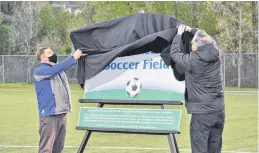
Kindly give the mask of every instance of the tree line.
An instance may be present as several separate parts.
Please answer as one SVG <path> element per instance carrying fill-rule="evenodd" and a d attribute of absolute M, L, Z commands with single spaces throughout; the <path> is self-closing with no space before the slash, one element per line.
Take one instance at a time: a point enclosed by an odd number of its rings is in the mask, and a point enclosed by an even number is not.
<path fill-rule="evenodd" d="M 5 1 L 0 3 L 1 12 L 0 13 L 0 55 L 27 55 L 34 54 L 36 47 L 42 45 L 49 45 L 54 51 L 64 55 L 70 53 L 72 44 L 69 37 L 70 31 L 93 24 L 124 16 L 135 14 L 141 11 L 152 13 L 160 13 L 174 17 L 183 21 L 193 27 L 197 27 L 206 31 L 214 38 L 219 45 L 222 52 L 234 53 L 253 52 L 257 52 L 258 38 L 258 1 L 235 1 L 227 2 L 229 1 L 190 2 L 180 1 L 182 2 L 170 1 L 163 2 L 159 1 L 131 2 L 127 1 L 105 1 L 101 2 L 95 1 L 75 2 L 80 12 L 76 14 L 71 14 L 62 7 L 55 7 L 53 4 L 58 2 L 50 2 L 25 1 L 11 2 Z M 58 3 L 70 3 L 68 2 L 60 2 Z"/>

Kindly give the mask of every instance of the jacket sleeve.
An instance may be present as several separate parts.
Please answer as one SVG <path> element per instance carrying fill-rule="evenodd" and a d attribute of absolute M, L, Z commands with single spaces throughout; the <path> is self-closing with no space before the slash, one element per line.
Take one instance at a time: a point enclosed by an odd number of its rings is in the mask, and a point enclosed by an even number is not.
<path fill-rule="evenodd" d="M 72 57 L 71 57 L 66 60 L 59 63 L 51 67 L 43 66 L 45 67 L 40 67 L 39 69 L 35 70 L 34 76 L 36 81 L 38 81 L 46 79 L 51 77 L 59 73 L 68 69 L 74 64 L 76 63 L 76 60 Z"/>
<path fill-rule="evenodd" d="M 189 69 L 190 65 L 190 56 L 189 54 L 185 54 L 181 52 L 181 35 L 178 35 L 178 34 L 174 37 L 173 42 L 171 46 L 170 53 L 170 57 L 175 63 L 180 65 L 185 71 Z"/>
<path fill-rule="evenodd" d="M 199 64 L 203 63 L 199 60 L 199 56 L 195 53 L 191 52 L 190 54 L 186 54 L 182 52 L 181 51 L 180 45 L 181 37 L 180 35 L 176 35 L 174 38 L 173 42 L 171 46 L 170 53 L 170 58 L 177 64 L 185 70 L 183 71 L 189 71 L 191 73 L 200 73 L 201 71 L 201 66 L 203 66 Z"/>

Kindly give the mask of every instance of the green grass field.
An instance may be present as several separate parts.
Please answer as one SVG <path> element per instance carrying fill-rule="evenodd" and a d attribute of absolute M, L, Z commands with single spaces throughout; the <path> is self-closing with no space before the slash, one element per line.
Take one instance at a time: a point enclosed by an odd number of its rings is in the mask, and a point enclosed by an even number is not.
<path fill-rule="evenodd" d="M 14 84 L 0 84 L 0 153 L 36 153 L 38 148 L 7 148 L 8 145 L 17 146 L 37 146 L 39 141 L 38 128 L 38 114 L 36 98 L 33 86 L 32 85 Z M 226 95 L 226 118 L 225 127 L 223 135 L 223 151 L 258 152 L 258 97 L 256 94 L 250 95 Z M 93 133 L 88 144 L 91 147 L 95 146 L 106 147 L 127 147 L 150 148 L 169 148 L 168 142 L 166 136 L 141 135 L 129 134 L 115 134 Z M 79 104 L 78 99 L 83 97 L 83 92 L 77 85 L 71 85 L 72 90 L 80 90 L 81 92 L 72 92 L 73 106 L 73 112 L 68 115 L 68 125 L 66 141 L 66 146 L 78 146 L 83 138 L 85 131 L 79 131 L 75 129 L 77 124 L 79 109 L 81 106 L 92 107 L 96 107 L 98 104 Z M 190 148 L 189 129 L 190 115 L 187 114 L 184 106 L 166 106 L 166 108 L 173 108 L 182 109 L 183 113 L 180 130 L 181 130 L 181 134 L 176 136 L 177 141 L 180 149 L 187 149 L 187 151 L 180 151 L 188 153 Z M 91 153 L 168 153 L 170 150 L 136 150 L 128 148 L 124 149 L 116 149 L 88 148 L 86 152 Z M 63 153 L 73 153 L 77 152 L 77 148 L 65 148 Z M 124 107 L 135 108 L 135 106 L 107 106 L 104 107 Z M 240 91 L 244 90 L 247 91 L 251 90 L 255 91 L 257 89 L 240 89 Z M 138 106 L 142 108 L 149 108 L 152 106 Z M 226 88 L 226 90 L 238 90 L 234 88 Z M 11 91 L 15 89 L 21 90 L 25 91 Z M 151 107 L 155 109 L 159 107 Z"/>

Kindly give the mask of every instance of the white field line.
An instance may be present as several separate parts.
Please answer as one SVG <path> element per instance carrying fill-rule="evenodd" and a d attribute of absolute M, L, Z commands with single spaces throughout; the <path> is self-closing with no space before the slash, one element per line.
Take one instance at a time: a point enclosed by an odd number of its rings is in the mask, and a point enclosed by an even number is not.
<path fill-rule="evenodd" d="M 85 148 L 94 149 L 115 149 L 132 150 L 169 150 L 169 148 L 156 148 L 140 147 L 116 147 L 94 146 L 88 146 Z M 38 148 L 38 146 L 28 145 L 0 145 L 0 148 Z M 257 153 L 255 152 L 248 152 L 232 151 L 221 151 L 224 153 Z M 73 148 L 77 149 L 79 147 L 77 146 L 65 146 L 65 148 Z M 191 151 L 190 149 L 180 149 L 179 150 L 188 152 L 192 152 Z"/>
<path fill-rule="evenodd" d="M 258 91 L 252 90 L 250 91 L 225 91 L 226 94 L 226 92 L 229 93 L 248 93 L 246 92 L 251 93 L 258 93 Z"/>
<path fill-rule="evenodd" d="M 252 93 L 243 94 L 241 93 L 225 93 L 225 95 L 233 95 L 246 96 L 258 96 L 258 94 Z"/>

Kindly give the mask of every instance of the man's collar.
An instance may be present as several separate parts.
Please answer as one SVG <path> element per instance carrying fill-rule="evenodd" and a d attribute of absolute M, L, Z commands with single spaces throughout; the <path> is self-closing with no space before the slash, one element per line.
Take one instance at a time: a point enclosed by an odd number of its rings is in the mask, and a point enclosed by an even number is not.
<path fill-rule="evenodd" d="M 44 65 L 51 66 L 53 65 L 46 63 L 40 63 L 40 65 Z"/>
<path fill-rule="evenodd" d="M 203 46 L 198 47 L 197 51 L 202 51 L 209 46 L 213 45 L 213 43 L 208 43 L 210 44 L 206 44 Z"/>

